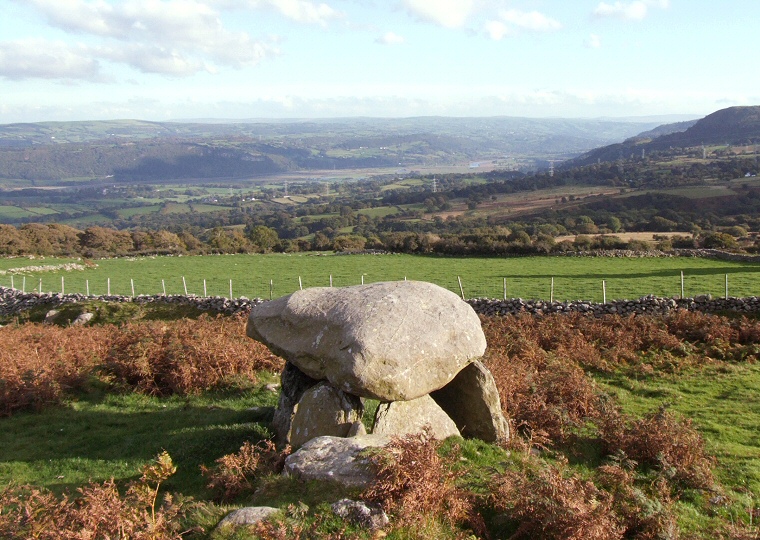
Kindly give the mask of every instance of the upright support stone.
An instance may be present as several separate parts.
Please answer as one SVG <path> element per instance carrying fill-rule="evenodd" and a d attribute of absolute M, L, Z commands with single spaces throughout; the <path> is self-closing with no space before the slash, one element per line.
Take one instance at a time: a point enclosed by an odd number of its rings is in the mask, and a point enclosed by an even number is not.
<path fill-rule="evenodd" d="M 292 419 L 295 411 L 295 407 L 307 390 L 320 382 L 307 376 L 291 363 L 287 362 L 281 374 L 281 391 L 278 403 L 274 415 L 272 425 L 276 435 L 276 439 L 279 444 L 290 444 L 290 432 Z"/>
<path fill-rule="evenodd" d="M 290 444 L 293 448 L 298 448 L 311 439 L 321 436 L 328 436 L 347 437 L 355 422 L 360 422 L 363 415 L 363 405 L 360 398 L 336 389 L 326 382 L 321 382 L 305 391 L 295 408 L 291 423 L 289 436 Z"/>
<path fill-rule="evenodd" d="M 463 437 L 468 438 L 476 438 L 489 442 L 504 441 L 508 439 L 510 435 L 508 422 L 502 412 L 498 389 L 492 374 L 482 362 L 474 361 L 463 369 L 450 383 L 441 389 L 431 393 L 431 397 L 455 422 Z"/>
<path fill-rule="evenodd" d="M 452 436 L 459 436 L 460 432 L 454 422 L 430 396 L 428 395 L 409 401 L 399 401 L 387 403 L 381 403 L 377 410 L 372 434 L 393 437 L 421 433 L 427 429 L 433 438 L 442 440 Z"/>

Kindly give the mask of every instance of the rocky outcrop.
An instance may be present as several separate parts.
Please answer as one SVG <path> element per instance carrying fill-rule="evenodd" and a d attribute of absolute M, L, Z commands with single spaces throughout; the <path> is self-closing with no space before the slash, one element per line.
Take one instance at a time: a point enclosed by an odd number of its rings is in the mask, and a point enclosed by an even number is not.
<path fill-rule="evenodd" d="M 445 386 L 466 364 L 485 353 L 486 342 L 479 320 L 473 309 L 452 292 L 430 283 L 404 281 L 400 282 L 385 282 L 342 288 L 318 288 L 306 289 L 253 308 L 248 319 L 247 333 L 293 364 L 311 378 L 328 381 L 335 387 L 357 396 L 389 401 L 412 400 Z"/>

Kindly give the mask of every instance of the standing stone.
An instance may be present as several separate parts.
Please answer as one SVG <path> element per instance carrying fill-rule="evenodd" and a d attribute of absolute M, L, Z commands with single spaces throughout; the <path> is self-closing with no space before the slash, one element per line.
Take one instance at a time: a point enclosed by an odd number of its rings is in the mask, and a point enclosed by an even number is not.
<path fill-rule="evenodd" d="M 279 444 L 290 444 L 290 434 L 291 424 L 296 405 L 303 395 L 305 391 L 317 384 L 320 382 L 307 376 L 291 363 L 287 362 L 281 375 L 281 392 L 279 397 L 278 404 L 275 410 L 272 425 L 276 435 L 276 439 Z"/>
<path fill-rule="evenodd" d="M 405 435 L 422 433 L 428 428 L 431 436 L 435 439 L 443 440 L 451 436 L 459 436 L 460 432 L 454 422 L 430 396 L 424 396 L 411 401 L 399 401 L 388 403 L 381 403 L 377 409 L 372 434 L 394 437 L 400 437 Z"/>
<path fill-rule="evenodd" d="M 474 361 L 463 369 L 450 383 L 441 389 L 431 393 L 432 397 L 456 424 L 464 438 L 477 438 L 487 442 L 507 441 L 510 435 L 508 420 L 503 416 L 498 390 L 493 376 L 486 366 L 479 361 Z"/>
<path fill-rule="evenodd" d="M 289 440 L 292 448 L 298 448 L 308 441 L 316 437 L 325 435 L 341 437 L 347 437 L 355 421 L 360 423 L 363 413 L 363 406 L 359 398 L 336 389 L 326 382 L 321 382 L 306 390 L 296 406 L 291 424 Z"/>
<path fill-rule="evenodd" d="M 327 379 L 337 388 L 354 395 L 386 401 L 412 400 L 447 385 L 466 364 L 485 353 L 486 343 L 479 319 L 472 307 L 452 292 L 431 283 L 404 281 L 400 282 L 385 282 L 342 288 L 310 288 L 254 307 L 249 315 L 247 335 L 266 344 L 274 353 L 287 359 L 307 375 L 318 380 Z"/>

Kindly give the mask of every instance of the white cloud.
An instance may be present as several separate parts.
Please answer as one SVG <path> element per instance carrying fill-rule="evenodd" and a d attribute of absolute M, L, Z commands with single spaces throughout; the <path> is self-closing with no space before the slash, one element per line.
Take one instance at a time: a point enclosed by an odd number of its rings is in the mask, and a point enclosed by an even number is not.
<path fill-rule="evenodd" d="M 645 19 L 649 12 L 649 8 L 667 9 L 669 6 L 669 0 L 636 0 L 628 2 L 618 1 L 611 4 L 601 1 L 592 14 L 598 17 L 609 17 L 620 18 L 626 20 L 634 20 L 639 21 Z"/>
<path fill-rule="evenodd" d="M 29 39 L 16 41 L 0 43 L 0 77 L 15 80 L 32 79 L 36 78 L 47 79 L 79 80 L 96 81 L 101 79 L 100 66 L 97 60 L 93 59 L 86 48 L 82 46 L 71 46 L 61 42 L 54 42 L 37 39 Z"/>
<path fill-rule="evenodd" d="M 213 0 L 205 2 L 194 0 L 126 0 L 114 4 L 99 0 L 29 0 L 45 17 L 51 25 L 67 31 L 104 39 L 100 44 L 92 48 L 93 54 L 112 61 L 123 63 L 144 72 L 178 76 L 189 75 L 202 70 L 216 72 L 215 64 L 237 68 L 256 64 L 266 57 L 277 54 L 277 49 L 270 43 L 255 41 L 247 33 L 226 29 L 221 20 L 220 14 L 211 7 Z M 268 0 L 274 4 L 282 4 L 282 9 L 291 9 L 295 15 L 299 8 L 311 4 L 300 0 Z M 315 13 L 322 13 L 317 5 Z"/>
<path fill-rule="evenodd" d="M 399 45 L 404 43 L 405 41 L 404 37 L 394 33 L 395 32 L 387 32 L 382 36 L 378 37 L 375 41 L 380 44 L 387 45 Z"/>
<path fill-rule="evenodd" d="M 534 11 L 528 12 L 524 12 L 512 9 L 500 12 L 500 18 L 507 23 L 523 30 L 538 32 L 554 31 L 560 29 L 562 25 L 557 21 L 546 16 L 539 12 Z"/>
<path fill-rule="evenodd" d="M 484 26 L 486 31 L 493 40 L 500 40 L 507 36 L 516 34 L 523 31 L 532 32 L 549 32 L 559 30 L 562 26 L 560 22 L 545 15 L 537 11 L 525 12 L 519 10 L 512 9 L 500 11 L 498 20 L 487 21 Z"/>
<path fill-rule="evenodd" d="M 584 42 L 584 45 L 589 48 L 596 49 L 601 47 L 601 37 L 595 34 L 591 34 L 588 39 Z"/>
<path fill-rule="evenodd" d="M 280 12 L 285 17 L 300 23 L 319 24 L 325 26 L 332 20 L 342 18 L 343 14 L 328 5 L 324 3 L 316 3 L 304 0 L 249 0 L 248 4 L 253 7 L 262 6 L 269 6 Z"/>
<path fill-rule="evenodd" d="M 429 22 L 448 28 L 458 28 L 464 26 L 474 9 L 474 0 L 400 0 L 407 12 L 422 20 Z"/>

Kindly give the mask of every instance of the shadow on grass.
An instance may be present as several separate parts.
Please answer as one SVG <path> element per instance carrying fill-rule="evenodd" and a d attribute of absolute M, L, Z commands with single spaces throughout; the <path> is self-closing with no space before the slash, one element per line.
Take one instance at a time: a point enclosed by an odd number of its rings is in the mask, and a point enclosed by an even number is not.
<path fill-rule="evenodd" d="M 220 399 L 217 403 L 207 397 L 158 399 L 133 394 L 122 396 L 84 396 L 80 401 L 34 413 L 21 413 L 9 418 L 0 419 L 0 485 L 12 480 L 43 485 L 56 491 L 74 488 L 90 480 L 102 481 L 114 476 L 118 481 L 137 477 L 140 468 L 164 449 L 170 454 L 178 471 L 166 484 L 166 488 L 196 497 L 206 496 L 205 480 L 201 475 L 200 464 L 211 466 L 218 457 L 237 451 L 245 440 L 256 441 L 270 436 L 268 428 L 274 409 L 263 405 L 257 396 Z"/>

